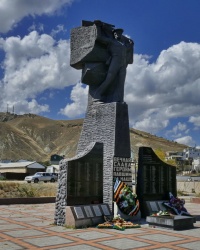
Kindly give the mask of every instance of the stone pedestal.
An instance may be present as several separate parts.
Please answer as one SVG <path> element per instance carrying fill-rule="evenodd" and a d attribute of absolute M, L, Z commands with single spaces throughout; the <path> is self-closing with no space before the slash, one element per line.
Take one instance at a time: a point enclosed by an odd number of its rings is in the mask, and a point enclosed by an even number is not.
<path fill-rule="evenodd" d="M 146 221 L 152 226 L 163 227 L 168 228 L 174 230 L 182 230 L 191 229 L 194 227 L 193 224 L 195 222 L 193 217 L 185 216 L 181 216 L 178 215 L 174 216 L 148 216 L 146 217 Z"/>
<path fill-rule="evenodd" d="M 134 216 L 127 215 L 121 212 L 120 209 L 117 208 L 117 213 L 116 211 L 115 216 L 120 215 L 120 217 L 127 221 L 130 221 L 135 223 L 139 223 L 141 219 L 141 213 L 139 210 L 138 213 Z"/>
<path fill-rule="evenodd" d="M 86 164 L 88 158 L 93 158 L 94 165 L 98 163 L 103 167 L 103 182 L 102 186 L 103 192 L 103 203 L 108 204 L 111 213 L 114 214 L 113 203 L 113 172 L 114 156 L 122 163 L 123 159 L 130 158 L 130 136 L 129 131 L 128 108 L 127 103 L 94 103 L 89 100 L 89 103 L 80 138 L 77 149 L 77 153 L 75 157 L 71 159 L 65 159 L 60 162 L 60 169 L 58 185 L 58 191 L 56 199 L 55 224 L 60 225 L 64 225 L 66 220 L 66 210 L 65 208 L 68 204 L 68 177 L 70 180 L 70 166 L 73 164 L 77 164 L 83 162 Z M 82 201 L 78 204 L 76 199 L 76 203 L 71 202 L 70 206 L 76 205 L 83 205 Z M 126 177 L 131 180 L 132 176 L 132 173 L 127 172 Z M 90 174 L 88 174 L 88 179 L 91 179 Z M 101 145 L 103 146 L 103 150 L 101 152 Z M 98 151 L 98 154 L 94 153 Z M 103 162 L 101 160 L 102 156 Z"/>
<path fill-rule="evenodd" d="M 126 103 L 105 103 L 99 104 L 89 102 L 88 108 L 84 122 L 82 131 L 78 145 L 77 154 L 84 151 L 91 142 L 98 142 L 103 143 L 103 202 L 108 204 L 113 213 L 113 158 L 116 157 L 130 157 L 130 141 L 129 126 L 128 111 L 128 107 Z"/>
<path fill-rule="evenodd" d="M 92 204 L 94 205 L 71 206 L 67 206 L 66 209 L 66 218 L 65 225 L 68 227 L 79 228 L 89 226 L 96 226 L 99 224 L 104 222 L 105 221 L 104 216 L 109 217 L 111 216 L 111 212 L 107 204 L 98 204 L 96 205 Z"/>

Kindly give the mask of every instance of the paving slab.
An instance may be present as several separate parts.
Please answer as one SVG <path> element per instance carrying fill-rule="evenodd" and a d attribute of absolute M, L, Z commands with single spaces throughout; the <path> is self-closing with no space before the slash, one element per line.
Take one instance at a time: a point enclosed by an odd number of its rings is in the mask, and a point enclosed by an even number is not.
<path fill-rule="evenodd" d="M 70 249 L 71 250 L 90 250 L 137 249 L 154 249 L 158 250 L 187 249 L 200 249 L 200 204 L 186 203 L 186 209 L 192 214 L 196 216 L 197 221 L 194 225 L 194 229 L 178 231 L 173 231 L 168 229 L 164 229 L 156 227 L 149 227 L 145 220 L 140 220 L 141 228 L 127 229 L 124 231 L 120 231 L 112 229 L 99 229 L 95 227 L 80 229 L 74 229 L 53 225 L 54 220 L 55 204 L 32 204 L 0 205 L 0 250 L 14 250 L 29 249 L 34 250 L 38 249 L 49 250 L 53 249 L 62 250 Z"/>
<path fill-rule="evenodd" d="M 29 243 L 30 243 L 35 246 L 38 247 L 47 247 L 57 245 L 69 243 L 74 242 L 70 240 L 62 237 L 56 236 L 49 236 L 47 237 L 41 237 L 28 239 L 22 240 Z"/>
<path fill-rule="evenodd" d="M 95 247 L 83 244 L 81 244 L 79 245 L 66 247 L 58 248 L 55 249 L 57 250 L 99 250 L 100 248 Z"/>
<path fill-rule="evenodd" d="M 80 232 L 71 234 L 71 236 L 76 237 L 80 239 L 91 240 L 97 239 L 101 239 L 107 237 L 112 237 L 112 234 L 109 234 L 109 231 L 108 233 L 106 232 L 104 233 L 96 231 L 90 231 L 86 232 Z"/>
<path fill-rule="evenodd" d="M 12 250 L 12 249 L 15 250 L 21 250 L 25 248 L 23 247 L 18 245 L 12 242 L 6 241 L 2 241 L 0 245 L 0 250 L 9 250 L 7 249 Z"/>
<path fill-rule="evenodd" d="M 156 234 L 151 235 L 153 234 L 141 236 L 139 236 L 139 238 L 146 239 L 153 241 L 162 242 L 170 242 L 182 240 L 185 238 L 183 237 L 179 237 L 166 235 L 158 234 L 154 233 Z"/>
<path fill-rule="evenodd" d="M 135 249 L 143 247 L 143 248 L 150 245 L 150 244 L 143 242 L 130 239 L 123 238 L 121 239 L 115 239 L 107 241 L 102 241 L 98 243 L 101 245 L 109 246 L 111 250 L 112 249 Z"/>
<path fill-rule="evenodd" d="M 200 248 L 200 241 L 195 241 L 197 242 L 193 242 L 181 244 L 180 244 L 176 246 L 182 247 L 188 249 L 195 250 L 199 250 Z"/>

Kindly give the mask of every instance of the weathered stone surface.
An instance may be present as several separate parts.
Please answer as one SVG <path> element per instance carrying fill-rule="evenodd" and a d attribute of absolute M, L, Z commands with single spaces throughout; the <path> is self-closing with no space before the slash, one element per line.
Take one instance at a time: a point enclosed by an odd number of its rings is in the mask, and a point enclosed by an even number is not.
<path fill-rule="evenodd" d="M 82 72 L 82 77 L 81 81 L 85 84 L 92 85 L 97 85 L 104 81 L 105 80 L 108 68 L 107 67 L 104 63 L 86 63 Z"/>
<path fill-rule="evenodd" d="M 67 178 L 67 162 L 64 160 L 63 159 L 60 163 L 60 169 L 58 179 L 58 189 L 55 206 L 55 214 L 54 223 L 57 225 L 64 225 L 65 223 L 65 212 L 66 202 Z"/>
<path fill-rule="evenodd" d="M 105 62 L 109 57 L 106 47 L 99 44 L 96 44 L 97 34 L 97 29 L 96 25 L 91 25 L 93 26 L 83 27 L 78 27 L 71 30 L 71 50 L 70 65 L 75 68 L 78 69 L 83 69 L 86 62 Z"/>
<path fill-rule="evenodd" d="M 113 156 L 130 158 L 130 141 L 129 132 L 128 111 L 128 107 L 126 103 L 108 103 L 106 104 L 90 104 L 87 111 L 85 120 L 84 121 L 83 128 L 77 149 L 77 153 L 84 152 L 84 149 L 92 142 L 102 142 L 104 146 L 103 153 L 103 202 L 108 204 L 113 212 Z"/>

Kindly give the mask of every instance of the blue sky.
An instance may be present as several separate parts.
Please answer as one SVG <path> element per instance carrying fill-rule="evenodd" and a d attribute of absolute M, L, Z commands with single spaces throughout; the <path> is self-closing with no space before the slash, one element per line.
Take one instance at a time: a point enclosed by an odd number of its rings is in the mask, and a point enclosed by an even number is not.
<path fill-rule="evenodd" d="M 149 132 L 162 137 L 192 146 L 200 146 L 200 48 L 200 17 L 199 13 L 200 5 L 200 0 L 129 0 L 119 1 L 113 0 L 0 0 L 0 58 L 1 62 L 0 75 L 0 112 L 5 112 L 8 106 L 11 113 L 14 105 L 16 114 L 33 113 L 53 119 L 69 119 L 84 118 L 87 104 L 87 87 L 80 83 L 81 72 L 70 67 L 69 63 L 70 55 L 70 30 L 81 25 L 81 20 L 99 20 L 113 24 L 118 28 L 124 28 L 124 34 L 132 38 L 135 44 L 134 63 L 128 66 L 125 88 L 125 100 L 129 107 L 130 127 Z"/>

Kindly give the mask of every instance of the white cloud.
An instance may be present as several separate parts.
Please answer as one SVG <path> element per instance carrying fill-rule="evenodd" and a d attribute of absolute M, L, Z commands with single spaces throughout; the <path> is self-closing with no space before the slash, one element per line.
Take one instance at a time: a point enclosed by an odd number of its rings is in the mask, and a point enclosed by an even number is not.
<path fill-rule="evenodd" d="M 47 14 L 53 14 L 65 5 L 69 5 L 74 1 L 72 0 L 47 0 L 43 1 L 39 0 L 1 0 L 0 3 L 0 32 L 4 33 L 8 31 L 14 27 L 20 21 L 25 17 L 31 15 L 31 16 Z"/>
<path fill-rule="evenodd" d="M 189 122 L 193 123 L 196 127 L 200 127 L 200 116 L 192 116 L 189 118 Z"/>
<path fill-rule="evenodd" d="M 57 24 L 56 29 L 53 29 L 51 33 L 51 36 L 54 37 L 59 33 L 61 32 L 65 33 L 67 31 L 64 29 L 64 25 L 60 25 L 62 24 L 58 25 Z"/>
<path fill-rule="evenodd" d="M 193 147 L 195 146 L 195 142 L 192 138 L 191 136 L 183 136 L 185 137 L 177 138 L 175 141 L 181 144 L 183 144 Z"/>
<path fill-rule="evenodd" d="M 185 117 L 194 116 L 199 113 L 200 105 L 199 97 L 200 87 L 200 44 L 194 43 L 188 43 L 182 42 L 171 47 L 166 50 L 161 52 L 156 62 L 154 63 L 149 63 L 148 57 L 141 55 L 135 55 L 134 63 L 128 66 L 125 90 L 125 100 L 129 105 L 129 113 L 131 126 L 135 127 L 135 128 L 151 132 L 155 127 L 155 133 L 168 125 L 171 118 Z"/>
<path fill-rule="evenodd" d="M 148 132 L 152 133 L 156 133 L 156 131 L 158 131 L 162 129 L 162 128 L 167 126 L 169 122 L 170 121 L 163 119 L 165 118 L 161 119 L 157 119 L 155 116 L 151 115 L 153 116 L 147 116 L 145 119 L 145 117 L 140 121 L 135 122 L 135 126 L 133 127 L 140 129 L 138 130 L 147 131 L 147 127 L 148 128 Z"/>
<path fill-rule="evenodd" d="M 33 31 L 23 38 L 17 37 L 10 37 L 6 39 L 1 39 L 0 44 L 5 53 L 5 59 L 3 63 L 4 71 L 4 77 L 0 83 L 1 90 L 0 97 L 0 108 L 5 107 L 9 103 L 14 106 L 18 106 L 20 102 L 34 99 L 46 89 L 59 89 L 76 83 L 80 78 L 80 72 L 70 67 L 70 45 L 68 40 L 61 40 L 57 42 L 50 36 L 46 34 L 39 35 L 36 31 Z M 33 111 L 32 106 L 30 106 L 30 111 Z M 21 110 L 25 112 L 26 108 Z M 35 109 L 39 112 L 40 109 Z"/>
<path fill-rule="evenodd" d="M 32 100 L 28 102 L 29 101 L 24 100 L 20 101 L 19 102 L 15 104 L 15 113 L 21 114 L 28 113 L 32 113 L 39 114 L 43 112 L 49 112 L 49 106 L 46 104 L 42 105 L 38 104 L 38 102 L 34 99 L 32 99 Z"/>
<path fill-rule="evenodd" d="M 177 122 L 179 123 L 175 126 L 174 126 L 172 130 L 175 134 L 179 131 L 183 131 L 187 129 L 187 125 L 185 123 Z"/>
<path fill-rule="evenodd" d="M 166 131 L 165 135 L 168 136 L 172 136 L 170 137 L 175 138 L 182 137 L 184 132 L 184 134 L 188 134 L 190 132 L 190 128 L 189 130 L 188 127 L 186 123 L 184 123 L 178 122 L 177 125 L 176 125 L 170 130 Z"/>
<path fill-rule="evenodd" d="M 37 24 L 33 23 L 28 29 L 29 32 L 36 30 L 41 31 L 39 32 L 44 32 L 44 25 L 41 23 Z"/>
<path fill-rule="evenodd" d="M 71 97 L 72 103 L 71 104 L 67 104 L 65 108 L 61 109 L 59 113 L 60 113 L 71 118 L 75 118 L 85 113 L 87 104 L 88 96 L 88 87 L 86 87 L 82 84 L 79 81 L 73 88 L 71 92 Z"/>
<path fill-rule="evenodd" d="M 36 30 L 36 24 L 34 22 L 28 29 L 29 32 Z"/>

